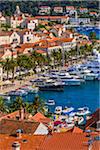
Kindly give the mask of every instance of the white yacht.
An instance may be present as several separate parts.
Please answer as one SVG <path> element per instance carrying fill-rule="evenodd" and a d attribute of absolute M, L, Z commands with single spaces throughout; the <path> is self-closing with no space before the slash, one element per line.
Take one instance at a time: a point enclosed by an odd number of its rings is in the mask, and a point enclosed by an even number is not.
<path fill-rule="evenodd" d="M 23 90 L 19 89 L 18 90 L 12 91 L 8 93 L 8 95 L 13 96 L 25 96 L 29 93 Z"/>
<path fill-rule="evenodd" d="M 35 86 L 31 87 L 33 86 L 25 86 L 21 88 L 23 90 L 29 93 L 36 93 L 40 90 L 39 89 L 38 87 L 33 87 Z"/>
<path fill-rule="evenodd" d="M 10 96 L 9 96 L 5 94 L 0 94 L 0 98 L 1 96 L 4 100 L 9 101 L 10 101 Z"/>
<path fill-rule="evenodd" d="M 74 108 L 73 107 L 69 107 L 65 106 L 65 107 L 62 111 L 62 113 L 66 115 L 69 114 L 74 111 Z"/>
<path fill-rule="evenodd" d="M 62 112 L 62 106 L 57 106 L 55 109 L 55 114 L 56 114 L 60 115 Z"/>
<path fill-rule="evenodd" d="M 49 99 L 46 103 L 46 104 L 51 106 L 55 105 L 55 101 L 53 99 Z"/>
<path fill-rule="evenodd" d="M 97 74 L 92 73 L 88 73 L 84 75 L 84 79 L 87 80 L 95 80 L 97 78 Z"/>
<path fill-rule="evenodd" d="M 39 90 L 44 91 L 63 91 L 64 89 L 64 84 L 60 82 L 50 79 L 48 79 L 44 81 L 39 82 L 41 81 L 37 82 L 36 81 L 36 86 L 40 87 L 39 88 Z"/>
<path fill-rule="evenodd" d="M 83 108 L 78 108 L 78 112 L 76 114 L 79 116 L 89 115 L 91 112 L 90 112 L 88 107 L 81 107 Z"/>

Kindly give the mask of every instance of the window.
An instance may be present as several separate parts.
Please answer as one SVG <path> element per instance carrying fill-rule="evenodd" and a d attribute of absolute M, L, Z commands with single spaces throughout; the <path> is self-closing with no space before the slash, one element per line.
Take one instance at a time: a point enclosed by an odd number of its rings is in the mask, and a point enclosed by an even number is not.
<path fill-rule="evenodd" d="M 17 43 L 19 41 L 17 39 L 13 39 L 13 42 Z"/>
<path fill-rule="evenodd" d="M 31 38 L 27 37 L 27 41 L 30 41 L 30 39 Z"/>

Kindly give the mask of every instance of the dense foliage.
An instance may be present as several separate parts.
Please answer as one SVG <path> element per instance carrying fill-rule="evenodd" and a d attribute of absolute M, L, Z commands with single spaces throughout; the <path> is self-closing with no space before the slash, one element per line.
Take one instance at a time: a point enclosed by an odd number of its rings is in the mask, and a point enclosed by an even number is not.
<path fill-rule="evenodd" d="M 99 1 L 94 1 L 90 0 L 86 2 L 87 1 L 77 1 L 73 0 L 69 1 L 71 0 L 64 1 L 66 0 L 56 1 L 58 0 L 50 1 L 45 0 L 41 1 L 35 1 L 37 0 L 24 1 L 26 0 L 20 1 L 22 0 L 13 1 L 7 0 L 9 1 L 0 1 L 0 11 L 2 11 L 8 16 L 14 15 L 13 14 L 15 10 L 16 5 L 20 5 L 18 6 L 20 7 L 22 12 L 24 12 L 34 15 L 32 16 L 37 15 L 38 15 L 38 10 L 39 6 L 44 6 L 42 5 L 50 6 L 51 8 L 51 15 L 52 13 L 53 7 L 56 6 L 63 6 L 65 11 L 65 6 L 68 5 L 70 6 L 71 5 L 78 7 L 76 8 L 80 7 L 84 7 L 91 8 L 93 10 L 99 10 Z"/>
<path fill-rule="evenodd" d="M 1 97 L 0 98 L 0 112 L 8 113 L 13 112 L 17 110 L 19 110 L 23 108 L 28 112 L 34 114 L 36 114 L 38 112 L 43 112 L 41 113 L 45 114 L 45 104 L 44 100 L 43 100 L 38 96 L 37 96 L 32 100 L 34 101 L 30 103 L 28 102 L 23 102 L 25 101 L 21 98 L 23 97 L 16 97 L 16 99 L 11 102 L 10 103 L 9 105 L 5 103 L 4 99 Z"/>

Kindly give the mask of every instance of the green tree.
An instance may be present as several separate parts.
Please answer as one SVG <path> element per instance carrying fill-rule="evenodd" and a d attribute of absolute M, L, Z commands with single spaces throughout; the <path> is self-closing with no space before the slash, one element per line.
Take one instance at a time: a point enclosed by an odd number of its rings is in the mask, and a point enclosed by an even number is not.
<path fill-rule="evenodd" d="M 96 32 L 90 32 L 90 33 L 89 35 L 90 39 L 94 40 L 92 39 L 96 39 Z"/>
<path fill-rule="evenodd" d="M 4 102 L 4 100 L 1 96 L 0 99 L 0 111 L 3 112 L 7 112 L 7 110 L 6 106 Z"/>
<path fill-rule="evenodd" d="M 10 61 L 10 62 L 9 66 L 10 64 L 10 68 L 12 72 L 12 79 L 14 82 L 15 69 L 16 66 L 17 68 L 17 63 L 15 59 L 12 58 Z"/>
<path fill-rule="evenodd" d="M 11 63 L 9 58 L 7 58 L 3 64 L 3 67 L 7 74 L 7 80 L 9 77 L 9 73 L 11 69 L 10 66 Z"/>
<path fill-rule="evenodd" d="M 26 69 L 31 69 L 32 67 L 32 62 L 31 57 L 30 57 L 26 55 L 19 55 L 17 58 L 17 64 L 19 68 L 19 75 L 21 75 L 20 72 L 23 68 Z"/>
<path fill-rule="evenodd" d="M 33 109 L 34 114 L 36 114 L 38 111 L 44 113 L 44 108 L 45 104 L 43 100 L 39 98 L 41 97 L 37 96 L 34 98 L 33 104 L 32 102 L 31 106 Z"/>
<path fill-rule="evenodd" d="M 20 109 L 25 106 L 23 99 L 20 97 L 16 97 L 16 100 L 14 101 L 13 102 L 10 106 L 11 111 L 15 111 Z"/>
<path fill-rule="evenodd" d="M 3 24 L 0 26 L 6 30 L 4 31 L 8 31 L 9 28 L 11 28 L 9 24 Z"/>

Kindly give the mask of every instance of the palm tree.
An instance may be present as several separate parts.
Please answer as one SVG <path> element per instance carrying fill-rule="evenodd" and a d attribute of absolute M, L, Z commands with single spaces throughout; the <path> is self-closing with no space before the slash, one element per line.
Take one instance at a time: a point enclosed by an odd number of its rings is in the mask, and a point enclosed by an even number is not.
<path fill-rule="evenodd" d="M 9 58 L 7 58 L 3 65 L 4 70 L 7 72 L 7 80 L 9 77 L 9 71 L 11 70 L 10 65 L 11 63 Z"/>
<path fill-rule="evenodd" d="M 34 99 L 34 100 L 31 106 L 33 109 L 35 115 L 38 111 L 39 111 L 43 113 L 44 113 L 44 108 L 45 104 L 43 100 L 38 97 L 40 96 L 36 96 Z"/>
<path fill-rule="evenodd" d="M 53 58 L 54 69 L 56 67 L 57 57 L 57 51 L 53 50 L 51 53 L 51 57 Z"/>
<path fill-rule="evenodd" d="M 1 96 L 0 99 L 0 111 L 3 112 L 7 112 L 7 110 L 6 106 L 4 102 L 4 100 Z"/>
<path fill-rule="evenodd" d="M 11 111 L 19 110 L 20 109 L 24 107 L 25 105 L 22 98 L 21 97 L 17 97 L 16 99 L 10 106 Z"/>
<path fill-rule="evenodd" d="M 12 72 L 12 80 L 14 81 L 15 68 L 17 65 L 16 60 L 13 59 L 13 57 L 10 61 L 10 68 Z"/>
<path fill-rule="evenodd" d="M 17 64 L 20 69 L 19 70 L 19 74 L 20 76 L 20 72 L 22 68 L 27 69 L 31 69 L 32 67 L 32 62 L 31 57 L 30 57 L 26 55 L 19 55 L 17 58 Z"/>

